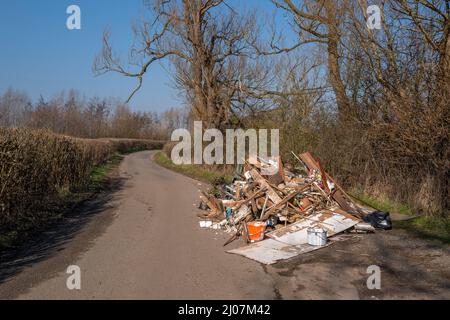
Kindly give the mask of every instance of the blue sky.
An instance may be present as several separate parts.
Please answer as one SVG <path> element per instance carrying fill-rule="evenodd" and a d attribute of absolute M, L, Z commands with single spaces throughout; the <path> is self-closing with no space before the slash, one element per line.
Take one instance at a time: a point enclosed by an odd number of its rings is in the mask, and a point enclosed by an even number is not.
<path fill-rule="evenodd" d="M 35 100 L 42 94 L 46 99 L 64 90 L 74 89 L 88 97 L 96 95 L 102 97 L 111 96 L 125 100 L 135 85 L 135 81 L 113 73 L 94 78 L 91 68 L 94 57 L 100 51 L 102 33 L 108 26 L 111 30 L 113 43 L 116 51 L 126 54 L 128 47 L 132 40 L 131 23 L 140 16 L 143 8 L 142 0 L 16 0 L 1 2 L 0 17 L 0 94 L 10 87 L 26 92 Z M 145 78 L 143 87 L 130 104 L 134 110 L 157 111 L 182 105 L 182 100 L 177 91 L 170 86 L 171 81 L 164 64 L 155 64 Z M 66 10 L 70 4 L 77 4 L 81 9 L 82 30 L 67 30 L 66 25 L 67 15 Z M 263 12 L 270 13 L 274 7 L 269 0 L 246 0 L 245 7 L 256 6 Z M 228 4 L 235 8 L 241 7 L 243 2 L 236 0 L 227 0 Z"/>

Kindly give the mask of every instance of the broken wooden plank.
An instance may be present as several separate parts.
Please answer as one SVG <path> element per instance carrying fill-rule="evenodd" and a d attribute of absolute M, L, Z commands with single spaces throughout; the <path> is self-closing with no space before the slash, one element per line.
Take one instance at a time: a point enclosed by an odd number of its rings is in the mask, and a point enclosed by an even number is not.
<path fill-rule="evenodd" d="M 237 201 L 233 200 L 231 200 L 223 199 L 222 202 L 223 206 L 228 207 L 238 207 L 242 205 L 244 201 L 244 200 Z"/>
<path fill-rule="evenodd" d="M 313 169 L 319 170 L 319 166 L 318 164 L 309 152 L 305 152 L 305 153 L 299 155 L 299 156 L 302 161 L 307 167 L 310 170 L 315 170 Z"/>
<path fill-rule="evenodd" d="M 236 224 L 247 217 L 252 212 L 250 208 L 246 205 L 245 204 L 241 206 L 235 215 L 233 219 L 234 219 L 234 223 Z"/>
<path fill-rule="evenodd" d="M 253 204 L 254 199 L 260 196 L 264 195 L 264 189 L 260 189 L 255 191 L 251 194 L 249 194 L 247 199 L 240 201 L 240 204 L 236 207 L 239 208 L 243 205 L 245 205 L 249 203 L 250 202 L 253 209 L 253 205 L 257 206 L 256 205 L 256 203 Z"/>
<path fill-rule="evenodd" d="M 263 207 L 261 213 L 260 218 L 261 220 L 264 215 L 265 210 L 267 205 L 268 197 L 268 195 L 266 195 L 266 196 Z"/>
<path fill-rule="evenodd" d="M 272 202 L 277 203 L 281 202 L 282 200 L 281 198 L 269 184 L 260 174 L 256 169 L 252 169 L 250 172 L 254 180 L 264 188 L 269 196 L 269 198 Z"/>
<path fill-rule="evenodd" d="M 235 194 L 235 200 L 239 201 L 240 199 L 241 186 L 238 184 L 237 183 Z"/>
<path fill-rule="evenodd" d="M 265 220 L 271 216 L 275 211 L 279 209 L 284 205 L 286 204 L 297 195 L 301 192 L 299 191 L 294 191 L 282 200 L 281 202 L 277 203 L 266 211 L 262 217 L 262 220 Z"/>
<path fill-rule="evenodd" d="M 248 244 L 249 242 L 248 231 L 247 227 L 247 223 L 246 221 L 242 221 L 241 224 L 242 231 L 242 235 L 244 243 L 244 244 Z"/>
<path fill-rule="evenodd" d="M 341 190 L 340 189 L 336 189 L 332 194 L 333 199 L 337 202 L 342 209 L 347 212 L 352 214 L 359 215 L 359 213 L 351 207 L 347 200 L 345 199 L 343 194 Z"/>
<path fill-rule="evenodd" d="M 234 235 L 230 237 L 223 245 L 224 246 L 228 245 L 229 244 L 235 240 L 239 238 L 239 234 L 240 234 L 238 230 L 235 234 L 232 234 Z"/>
<path fill-rule="evenodd" d="M 278 209 L 282 207 L 283 205 L 287 203 L 297 195 L 299 194 L 311 186 L 311 183 L 308 183 L 308 184 L 294 191 L 283 199 L 282 201 L 269 208 L 262 218 L 263 220 L 266 219 Z"/>
<path fill-rule="evenodd" d="M 200 197 L 214 213 L 215 211 L 216 213 L 221 211 L 219 207 L 218 207 L 216 202 L 211 199 L 205 192 L 201 191 L 200 193 Z"/>
<path fill-rule="evenodd" d="M 326 193 L 329 194 L 330 192 L 330 190 L 327 181 L 327 175 L 321 164 L 320 159 L 318 159 L 318 164 L 320 171 L 321 174 L 323 187 Z"/>

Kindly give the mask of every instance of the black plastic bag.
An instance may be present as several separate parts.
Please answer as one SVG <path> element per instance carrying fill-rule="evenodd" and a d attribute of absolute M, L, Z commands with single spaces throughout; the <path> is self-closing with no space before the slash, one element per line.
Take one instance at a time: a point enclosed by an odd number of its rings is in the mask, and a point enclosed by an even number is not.
<path fill-rule="evenodd" d="M 374 228 L 379 229 L 389 230 L 392 229 L 392 223 L 389 212 L 375 211 L 363 217 L 364 221 L 371 224 Z"/>

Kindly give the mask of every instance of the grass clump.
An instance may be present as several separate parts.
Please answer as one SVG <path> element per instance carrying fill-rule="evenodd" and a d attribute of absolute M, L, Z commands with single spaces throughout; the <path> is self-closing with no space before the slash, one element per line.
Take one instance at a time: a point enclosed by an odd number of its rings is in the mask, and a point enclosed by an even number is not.
<path fill-rule="evenodd" d="M 351 196 L 355 197 L 355 199 L 360 201 L 360 202 L 378 210 L 388 212 L 401 214 L 408 215 L 413 215 L 413 208 L 409 204 L 405 203 L 396 202 L 389 199 L 383 199 L 371 196 L 366 194 L 359 190 L 355 189 L 351 191 Z"/>
<path fill-rule="evenodd" d="M 438 241 L 443 243 L 450 244 L 450 219 L 445 217 L 420 216 L 410 220 L 402 221 L 394 221 L 394 227 L 404 229 L 418 236 L 429 240 Z"/>
<path fill-rule="evenodd" d="M 180 173 L 188 176 L 208 183 L 213 185 L 226 184 L 231 183 L 233 178 L 232 176 L 216 171 L 207 169 L 200 165 L 177 165 L 172 162 L 170 158 L 168 158 L 164 152 L 157 152 L 154 157 L 155 162 L 162 166 L 166 168 Z"/>
<path fill-rule="evenodd" d="M 94 188 L 97 187 L 102 184 L 107 180 L 109 172 L 113 169 L 117 167 L 123 159 L 123 155 L 119 154 L 115 154 L 112 158 L 108 160 L 104 163 L 93 168 L 93 169 L 90 176 L 91 184 Z"/>

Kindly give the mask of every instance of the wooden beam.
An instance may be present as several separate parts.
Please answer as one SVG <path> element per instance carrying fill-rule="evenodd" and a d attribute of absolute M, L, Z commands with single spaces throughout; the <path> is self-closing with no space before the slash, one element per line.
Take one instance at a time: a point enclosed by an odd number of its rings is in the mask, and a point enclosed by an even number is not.
<path fill-rule="evenodd" d="M 281 202 L 282 200 L 281 198 L 269 184 L 260 174 L 256 169 L 252 169 L 250 172 L 254 180 L 263 187 L 266 191 L 268 195 L 270 200 L 276 204 L 277 203 Z"/>

